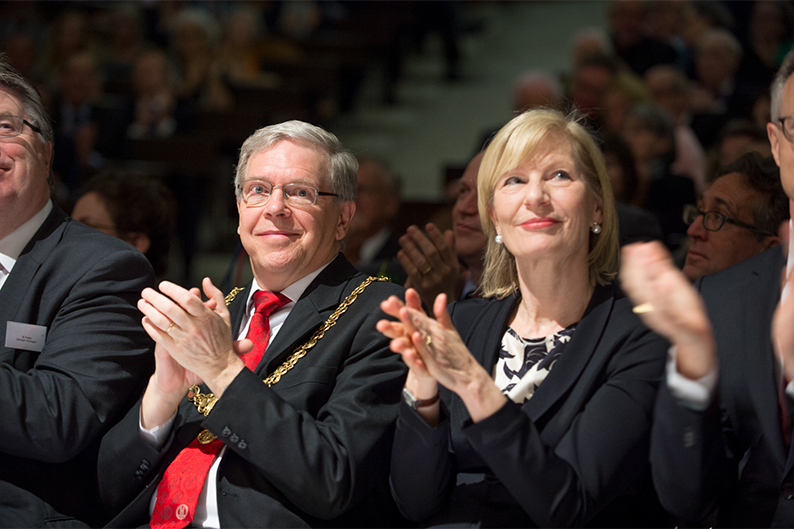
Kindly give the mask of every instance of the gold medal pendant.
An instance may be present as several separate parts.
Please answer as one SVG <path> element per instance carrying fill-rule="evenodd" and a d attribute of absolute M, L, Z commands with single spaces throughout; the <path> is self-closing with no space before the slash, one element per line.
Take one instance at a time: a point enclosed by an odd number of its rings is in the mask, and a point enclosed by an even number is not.
<path fill-rule="evenodd" d="M 204 429 L 198 435 L 197 439 L 200 444 L 208 444 L 212 442 L 218 438 L 208 430 Z"/>

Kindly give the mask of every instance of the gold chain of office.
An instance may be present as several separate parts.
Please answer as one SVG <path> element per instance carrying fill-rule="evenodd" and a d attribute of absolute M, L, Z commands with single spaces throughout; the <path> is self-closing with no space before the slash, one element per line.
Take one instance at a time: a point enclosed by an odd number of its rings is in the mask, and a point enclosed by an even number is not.
<path fill-rule="evenodd" d="M 296 348 L 290 356 L 276 370 L 262 381 L 269 387 L 275 384 L 296 365 L 299 360 L 322 339 L 327 330 L 334 326 L 339 318 L 368 286 L 375 281 L 390 281 L 385 277 L 374 277 L 370 276 L 351 292 L 323 324 L 310 338 L 307 342 Z M 198 385 L 194 385 L 189 388 L 187 396 L 188 400 L 195 405 L 199 413 L 207 416 L 219 399 L 212 393 L 202 394 Z M 197 438 L 201 444 L 207 444 L 217 439 L 215 435 L 205 429 L 200 432 Z M 230 304 L 243 289 L 238 287 L 232 290 L 225 298 L 226 305 Z"/>

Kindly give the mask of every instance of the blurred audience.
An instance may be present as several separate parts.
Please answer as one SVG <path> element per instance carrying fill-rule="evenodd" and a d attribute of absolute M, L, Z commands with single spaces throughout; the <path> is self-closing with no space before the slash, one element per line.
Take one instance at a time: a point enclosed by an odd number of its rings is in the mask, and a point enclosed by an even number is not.
<path fill-rule="evenodd" d="M 657 239 L 662 240 L 663 234 L 659 221 L 652 213 L 633 204 L 638 190 L 639 182 L 635 160 L 629 147 L 622 137 L 614 133 L 608 133 L 604 135 L 601 147 L 607 171 L 615 198 L 619 227 L 619 240 L 620 246 L 637 242 L 644 242 Z"/>
<path fill-rule="evenodd" d="M 666 112 L 651 105 L 637 105 L 629 111 L 623 131 L 623 138 L 629 146 L 636 161 L 638 184 L 633 204 L 646 209 L 654 214 L 659 219 L 664 235 L 664 241 L 668 248 L 675 250 L 682 244 L 686 237 L 686 226 L 682 220 L 684 205 L 693 203 L 696 198 L 694 183 L 688 178 L 672 173 L 671 165 L 675 158 L 675 129 L 672 121 Z"/>
<path fill-rule="evenodd" d="M 707 181 L 711 181 L 716 175 L 721 173 L 726 167 L 735 161 L 743 154 L 750 152 L 758 152 L 766 157 L 771 156 L 771 147 L 765 130 L 757 127 L 753 123 L 746 120 L 734 120 L 727 123 L 720 132 L 713 148 L 709 153 L 708 160 Z"/>
<path fill-rule="evenodd" d="M 105 92 L 124 95 L 131 90 L 133 79 L 133 72 L 136 60 L 146 47 L 143 32 L 141 15 L 135 4 L 121 3 L 113 8 L 109 16 L 108 27 L 108 32 L 105 44 L 100 54 L 100 68 L 105 85 Z"/>
<path fill-rule="evenodd" d="M 229 92 L 222 82 L 219 69 L 216 62 L 216 46 L 219 30 L 215 19 L 206 11 L 200 8 L 185 8 L 177 14 L 172 26 L 171 44 L 173 64 L 177 73 L 176 92 L 178 99 L 199 109 L 212 110 L 223 110 L 231 108 L 233 101 Z"/>
<path fill-rule="evenodd" d="M 60 178 L 60 182 L 68 188 L 69 192 L 75 192 L 82 183 L 83 178 L 100 165 L 100 156 L 96 149 L 99 134 L 96 104 L 101 93 L 101 88 L 95 59 L 91 54 L 84 52 L 73 55 L 64 61 L 58 72 L 57 83 L 57 90 L 53 98 L 53 107 L 51 113 L 54 125 L 55 140 L 58 146 L 54 151 L 53 170 Z"/>
<path fill-rule="evenodd" d="M 556 108 L 560 105 L 563 100 L 563 95 L 562 86 L 558 78 L 543 70 L 532 70 L 522 74 L 514 81 L 514 89 L 513 110 L 516 112 L 522 112 L 534 108 L 544 106 Z"/>
<path fill-rule="evenodd" d="M 636 74 L 641 76 L 650 68 L 658 64 L 672 64 L 676 62 L 677 56 L 676 51 L 668 44 L 648 36 L 644 32 L 644 25 L 647 12 L 647 5 L 645 1 L 627 0 L 614 0 L 608 10 L 608 20 L 615 54 Z"/>
<path fill-rule="evenodd" d="M 606 55 L 592 55 L 587 58 L 573 71 L 569 95 L 570 100 L 573 106 L 586 116 L 591 125 L 599 125 L 603 123 L 603 116 L 600 106 L 607 88 L 614 78 L 618 71 L 618 66 L 613 57 Z"/>
<path fill-rule="evenodd" d="M 240 84 L 255 83 L 261 81 L 261 58 L 258 47 L 260 13 L 256 9 L 255 4 L 243 7 L 238 7 L 228 14 L 223 26 L 223 35 L 218 50 L 218 65 L 222 77 L 228 82 Z"/>
<path fill-rule="evenodd" d="M 677 68 L 667 65 L 658 65 L 648 70 L 644 76 L 645 84 L 655 105 L 668 112 L 675 125 L 675 143 L 676 157 L 671 167 L 674 173 L 689 177 L 694 181 L 697 193 L 701 194 L 706 189 L 706 180 L 705 176 L 706 166 L 705 153 L 697 137 L 689 124 L 691 117 L 688 96 L 689 82 L 685 75 Z"/>
<path fill-rule="evenodd" d="M 62 69 L 69 58 L 78 53 L 84 52 L 95 53 L 97 48 L 91 37 L 88 25 L 89 21 L 88 16 L 82 11 L 75 9 L 68 9 L 57 16 L 50 27 L 50 32 L 46 42 L 42 57 L 38 65 L 38 77 L 44 80 L 52 88 L 56 83 L 56 76 Z"/>
<path fill-rule="evenodd" d="M 133 116 L 133 121 L 127 129 L 127 135 L 132 139 L 145 138 L 163 138 L 171 136 L 177 130 L 177 122 L 174 114 L 176 105 L 176 98 L 173 92 L 173 85 L 166 55 L 160 50 L 154 49 L 143 53 L 136 59 L 134 70 L 134 90 L 135 94 Z"/>
<path fill-rule="evenodd" d="M 629 110 L 636 105 L 650 103 L 650 97 L 646 88 L 639 77 L 632 73 L 620 71 L 616 74 L 606 88 L 600 105 L 603 115 L 605 131 L 620 133 L 624 125 L 625 118 Z"/>
<path fill-rule="evenodd" d="M 590 57 L 602 55 L 611 56 L 613 52 L 611 41 L 605 32 L 599 28 L 587 28 L 577 31 L 571 40 L 571 66 L 574 71 L 578 70 Z"/>

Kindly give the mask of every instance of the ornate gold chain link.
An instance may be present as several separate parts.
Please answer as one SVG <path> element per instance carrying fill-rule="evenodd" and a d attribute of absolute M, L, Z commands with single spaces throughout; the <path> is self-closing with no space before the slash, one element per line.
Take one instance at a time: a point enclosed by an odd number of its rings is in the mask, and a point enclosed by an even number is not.
<path fill-rule="evenodd" d="M 370 276 L 351 292 L 311 337 L 307 342 L 295 349 L 291 355 L 270 375 L 262 381 L 269 387 L 275 384 L 297 364 L 298 360 L 304 357 L 323 337 L 327 330 L 334 326 L 339 318 L 368 286 L 374 281 L 391 281 L 385 277 L 374 277 Z M 196 406 L 197 410 L 205 416 L 209 414 L 218 399 L 213 393 L 205 394 L 201 393 L 199 386 L 194 385 L 189 388 L 187 396 L 188 400 Z M 218 438 L 206 429 L 199 434 L 198 439 L 201 444 L 207 444 Z M 244 288 L 235 288 L 225 298 L 226 305 L 230 304 Z"/>

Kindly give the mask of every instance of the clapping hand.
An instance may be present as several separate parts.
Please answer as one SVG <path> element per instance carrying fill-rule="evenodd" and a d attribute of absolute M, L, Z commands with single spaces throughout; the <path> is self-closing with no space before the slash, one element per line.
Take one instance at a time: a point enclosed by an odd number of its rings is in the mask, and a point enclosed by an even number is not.
<path fill-rule="evenodd" d="M 397 254 L 398 259 L 408 275 L 408 279 L 405 284 L 406 288 L 414 288 L 419 294 L 427 306 L 431 306 L 438 294 L 445 293 L 448 299 L 456 299 L 461 278 L 461 267 L 457 258 L 454 232 L 448 230 L 443 233 L 432 223 L 427 223 L 425 234 L 417 226 L 410 226 L 405 234 L 399 240 L 402 249 Z"/>
<path fill-rule="evenodd" d="M 623 249 L 620 279 L 622 288 L 635 304 L 635 310 L 647 326 L 669 340 L 676 348 L 676 359 L 678 372 L 689 379 L 698 379 L 716 369 L 716 348 L 710 323 L 701 297 L 681 272 L 674 265 L 667 250 L 658 242 L 630 244 Z"/>

